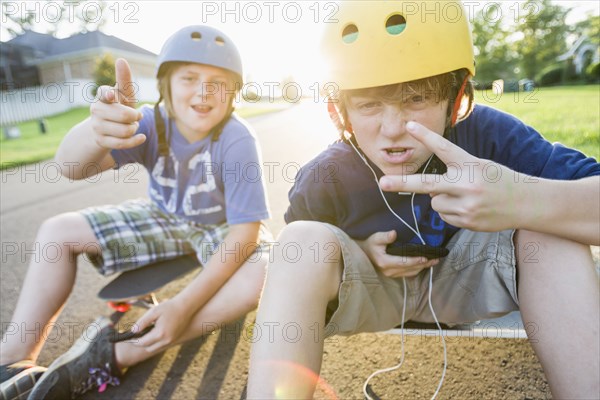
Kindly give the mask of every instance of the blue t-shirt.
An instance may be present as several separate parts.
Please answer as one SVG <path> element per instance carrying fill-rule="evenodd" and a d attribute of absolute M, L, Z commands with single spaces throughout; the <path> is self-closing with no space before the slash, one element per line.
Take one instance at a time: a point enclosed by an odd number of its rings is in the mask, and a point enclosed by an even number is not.
<path fill-rule="evenodd" d="M 421 243 L 413 232 L 399 222 L 388 209 L 380 195 L 377 183 L 372 173 L 349 144 L 337 141 L 301 169 L 289 194 L 290 205 L 285 215 L 285 221 L 310 220 L 325 222 L 338 226 L 354 239 L 363 240 L 376 232 L 395 230 L 398 234 L 395 244 L 410 243 Z M 448 139 L 476 157 L 496 162 L 516 171 L 532 176 L 551 179 L 572 180 L 600 174 L 600 165 L 592 158 L 588 158 L 582 153 L 559 144 L 551 144 L 532 128 L 510 115 L 486 106 L 477 105 L 471 115 L 451 130 Z M 437 212 L 432 209 L 430 195 L 415 195 L 414 210 L 421 234 L 426 243 L 433 246 L 445 246 L 449 240 L 459 229 L 443 221 Z M 383 192 L 392 209 L 414 228 L 410 196 L 389 192 Z M 435 157 L 425 173 L 440 174 L 446 172 L 446 166 Z M 370 162 L 378 177 L 383 175 L 382 171 Z"/>
<path fill-rule="evenodd" d="M 166 126 L 170 155 L 167 163 L 164 156 L 159 156 L 157 135 L 153 107 L 143 106 L 140 110 L 143 116 L 137 131 L 146 135 L 147 139 L 142 145 L 126 150 L 113 150 L 111 154 L 118 166 L 130 163 L 141 163 L 150 173 L 149 196 L 162 210 L 201 224 L 220 224 L 226 222 L 231 225 L 258 221 L 269 218 L 265 186 L 261 166 L 261 157 L 257 140 L 250 127 L 234 114 L 226 124 L 218 140 L 213 142 L 211 135 L 199 141 L 191 143 L 179 132 L 174 122 L 167 119 L 164 109 L 161 110 Z"/>

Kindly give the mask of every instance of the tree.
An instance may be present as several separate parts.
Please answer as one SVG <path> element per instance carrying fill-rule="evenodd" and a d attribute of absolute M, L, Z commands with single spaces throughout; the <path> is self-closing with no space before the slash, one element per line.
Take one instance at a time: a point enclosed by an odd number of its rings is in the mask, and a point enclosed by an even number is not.
<path fill-rule="evenodd" d="M 11 38 L 16 36 L 31 28 L 34 24 L 36 15 L 32 13 L 26 13 L 18 12 L 18 3 L 1 2 L 2 14 L 2 20 L 1 29 L 6 32 Z"/>
<path fill-rule="evenodd" d="M 586 41 L 597 48 L 600 46 L 600 16 L 588 13 L 587 18 L 577 23 L 571 30 L 573 40 L 577 40 L 583 37 L 587 37 Z M 599 63 L 593 64 L 594 60 L 594 54 L 596 50 L 589 50 L 585 52 L 582 68 L 583 76 L 589 81 L 594 81 L 598 79 L 598 72 L 600 69 Z"/>
<path fill-rule="evenodd" d="M 596 46 L 600 46 L 600 16 L 589 13 L 585 19 L 579 22 L 573 27 L 572 31 L 575 35 L 580 36 L 584 35 L 588 37 L 591 43 Z"/>
<path fill-rule="evenodd" d="M 83 33 L 102 29 L 107 20 L 106 5 L 104 0 L 97 1 L 80 0 L 76 2 L 70 1 L 57 2 L 53 1 L 40 1 L 27 3 L 23 2 L 2 2 L 2 20 L 1 29 L 11 38 L 30 30 L 51 35 L 57 37 L 63 35 L 66 30 L 72 31 L 74 22 L 78 27 L 77 31 Z"/>
<path fill-rule="evenodd" d="M 96 59 L 96 64 L 93 73 L 93 77 L 96 84 L 96 89 L 94 89 L 94 96 L 98 87 L 105 85 L 109 86 L 113 86 L 116 81 L 115 66 L 115 59 L 110 53 L 106 53 Z"/>
<path fill-rule="evenodd" d="M 516 31 L 523 37 L 515 43 L 520 54 L 520 65 L 523 77 L 532 79 L 545 67 L 555 62 L 557 57 L 567 51 L 566 39 L 570 30 L 565 21 L 569 10 L 559 5 L 552 4 L 551 0 L 527 0 L 521 7 L 522 14 L 516 24 Z"/>
<path fill-rule="evenodd" d="M 486 87 L 493 81 L 497 79 L 503 79 L 508 80 L 515 79 L 516 55 L 508 39 L 511 33 L 507 26 L 507 21 L 502 17 L 503 13 L 498 3 L 491 3 L 491 5 L 478 12 L 472 21 L 473 37 L 475 51 L 476 67 L 476 75 L 475 79 L 481 86 Z"/>

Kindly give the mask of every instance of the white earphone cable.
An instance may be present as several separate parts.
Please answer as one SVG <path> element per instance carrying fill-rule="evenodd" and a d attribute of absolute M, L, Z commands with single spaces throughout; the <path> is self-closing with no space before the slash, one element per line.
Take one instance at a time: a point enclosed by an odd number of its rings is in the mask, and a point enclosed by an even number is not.
<path fill-rule="evenodd" d="M 411 196 L 411 208 L 415 229 L 411 226 L 391 208 L 379 184 L 377 175 L 366 159 L 356 147 L 352 140 L 348 140 L 356 153 L 373 174 L 379 191 L 389 211 L 401 222 L 418 237 L 423 245 L 427 244 L 422 237 L 419 229 L 414 206 L 414 202 L 415 192 Z M 406 306 L 407 294 L 407 288 L 406 279 L 402 277 L 404 291 L 401 330 L 401 355 L 399 363 L 394 366 L 378 370 L 372 373 L 366 380 L 363 385 L 363 393 L 368 400 L 374 400 L 368 393 L 367 389 L 369 381 L 374 377 L 380 374 L 397 370 L 401 367 L 404 361 L 405 354 L 404 349 L 404 327 Z M 444 364 L 442 375 L 435 392 L 431 399 L 434 400 L 440 392 L 444 380 L 447 367 L 447 353 L 446 344 L 442 329 L 433 308 L 431 299 L 432 293 L 433 267 L 430 267 L 429 274 L 428 297 L 428 305 L 438 329 L 441 337 L 443 346 Z M 424 174 L 433 158 L 433 154 L 427 162 L 423 170 L 422 175 Z"/>
<path fill-rule="evenodd" d="M 374 170 L 365 158 L 355 146 L 351 140 L 349 142 L 355 151 L 364 163 L 369 169 L 372 173 L 374 177 L 377 184 L 377 187 L 381 195 L 384 202 L 391 213 L 411 231 L 417 236 L 423 245 L 426 244 L 421 235 L 418 226 L 415 213 L 414 211 L 414 207 L 412 207 L 413 218 L 415 223 L 415 229 L 411 226 L 391 208 L 379 184 L 376 172 Z M 432 155 L 427 162 L 425 169 L 426 170 L 433 157 Z M 413 204 L 415 193 L 412 193 L 411 202 L 411 207 Z"/>
<path fill-rule="evenodd" d="M 428 301 L 430 310 L 433 316 L 442 340 L 443 348 L 444 361 L 444 365 L 441 377 L 435 392 L 433 396 L 432 395 L 432 400 L 436 398 L 440 391 L 444 381 L 447 368 L 447 353 L 446 342 L 444 337 L 443 332 L 432 305 L 432 299 L 431 301 L 432 293 L 433 270 L 434 269 L 430 268 L 429 275 L 429 286 Z"/>

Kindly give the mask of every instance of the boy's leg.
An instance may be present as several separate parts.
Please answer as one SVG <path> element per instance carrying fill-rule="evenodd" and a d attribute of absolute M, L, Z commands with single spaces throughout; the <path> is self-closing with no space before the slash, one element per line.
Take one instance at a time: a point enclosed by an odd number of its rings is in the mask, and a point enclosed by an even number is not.
<path fill-rule="evenodd" d="M 248 390 L 248 398 L 264 399 L 269 398 L 310 398 L 317 382 L 314 377 L 319 375 L 323 348 L 323 337 L 306 333 L 316 330 L 315 326 L 323 328 L 325 324 L 327 304 L 336 298 L 341 281 L 342 269 L 339 242 L 333 233 L 322 224 L 305 221 L 293 223 L 284 228 L 280 236 L 267 272 L 267 277 L 257 316 L 256 324 L 262 333 L 261 339 L 256 341 L 252 346 Z M 299 327 L 303 333 L 297 340 L 286 340 L 282 329 L 287 323 Z M 324 247 L 325 243 L 335 245 Z"/>
<path fill-rule="evenodd" d="M 237 320 L 256 307 L 264 280 L 267 254 L 260 258 L 251 256 L 200 311 L 194 316 L 179 338 L 165 348 L 150 353 L 144 347 L 136 346 L 135 341 L 112 344 L 110 340 L 116 330 L 106 318 L 97 319 L 86 333 L 65 353 L 51 365 L 31 394 L 30 399 L 52 399 L 65 398 L 84 393 L 103 384 L 118 385 L 123 370 L 162 352 L 169 347 L 211 332 L 225 324 Z"/>
<path fill-rule="evenodd" d="M 223 286 L 228 288 L 208 304 L 193 319 L 201 328 L 188 327 L 193 331 L 186 332 L 169 346 L 152 353 L 131 343 L 120 343 L 115 346 L 110 340 L 114 335 L 114 327 L 107 320 L 97 319 L 93 332 L 84 335 L 64 354 L 53 362 L 31 394 L 32 398 L 54 398 L 90 390 L 94 386 L 87 383 L 99 381 L 90 375 L 100 370 L 109 383 L 118 385 L 119 368 L 127 367 L 146 359 L 172 345 L 207 333 L 205 320 L 227 322 L 235 320 L 256 306 L 264 278 L 265 261 L 251 266 L 245 265 Z M 191 227 L 190 222 L 164 213 L 149 201 L 135 200 L 116 206 L 108 206 L 86 210 L 85 215 L 102 243 L 102 256 L 92 260 L 96 267 L 105 274 L 134 269 L 153 262 L 173 258 L 195 250 L 194 245 L 198 238 L 204 243 L 209 240 L 219 243 L 227 232 L 226 226 Z M 260 234 L 261 240 L 268 242 L 269 233 L 265 231 Z M 238 277 L 244 271 L 252 271 L 253 276 L 248 272 L 244 273 L 246 280 Z M 215 323 L 210 323 L 213 331 Z"/>
<path fill-rule="evenodd" d="M 76 274 L 76 256 L 84 251 L 91 253 L 99 250 L 99 245 L 95 236 L 87 221 L 80 213 L 65 213 L 49 219 L 43 223 L 38 232 L 36 242 L 42 250 L 47 243 L 59 247 L 62 255 L 58 261 L 54 260 L 50 262 L 39 254 L 32 258 L 11 322 L 17 326 L 17 334 L 5 334 L 2 340 L 2 347 L 0 353 L 0 366 L 27 359 L 35 362 L 44 343 L 44 336 L 41 332 L 48 333 L 46 329 L 51 322 L 55 321 L 73 286 Z M 34 327 L 36 331 L 36 335 L 21 335 L 22 329 L 31 332 Z"/>
<path fill-rule="evenodd" d="M 265 272 L 268 255 L 264 254 L 261 258 L 256 260 L 251 257 L 251 261 L 246 261 L 239 269 L 223 286 L 207 304 L 198 311 L 191 320 L 188 326 L 184 329 L 182 335 L 171 345 L 176 345 L 209 333 L 220 328 L 225 324 L 234 322 L 256 308 L 262 287 L 264 282 Z M 134 342 L 120 342 L 115 345 L 115 357 L 119 367 L 124 368 L 130 367 L 163 351 L 149 352 L 144 347 L 136 346 Z"/>
<path fill-rule="evenodd" d="M 564 399 L 585 399 L 600 398 L 600 369 L 599 365 L 600 353 L 600 299 L 598 278 L 588 246 L 550 235 L 526 231 L 517 231 L 515 239 L 519 277 L 519 300 L 522 318 L 530 333 L 535 327 L 535 334 L 530 337 L 532 345 L 542 364 L 554 397 Z"/>
<path fill-rule="evenodd" d="M 90 331 L 83 336 L 72 346 L 70 350 L 55 361 L 31 394 L 31 399 L 53 398 L 64 398 L 83 393 L 103 384 L 118 385 L 123 370 L 164 351 L 166 347 L 149 353 L 144 347 L 136 346 L 134 341 L 112 344 L 110 340 L 114 333 L 114 328 L 105 317 L 90 325 Z M 265 276 L 266 254 L 261 259 L 251 257 L 223 286 L 207 304 L 194 316 L 179 338 L 167 347 L 175 345 L 211 332 L 225 324 L 237 320 L 256 307 Z"/>

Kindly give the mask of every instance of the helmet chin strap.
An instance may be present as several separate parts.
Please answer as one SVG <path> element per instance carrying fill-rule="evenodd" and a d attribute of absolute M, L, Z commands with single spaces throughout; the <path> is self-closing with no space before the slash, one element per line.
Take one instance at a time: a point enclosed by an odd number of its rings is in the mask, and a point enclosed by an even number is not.
<path fill-rule="evenodd" d="M 234 106 L 233 105 L 233 99 L 231 99 L 228 108 L 224 117 L 224 118 L 211 130 L 210 135 L 212 135 L 211 141 L 216 142 L 219 138 L 226 124 L 229 120 L 235 110 Z"/>
<path fill-rule="evenodd" d="M 339 111 L 335 105 L 332 101 L 328 101 L 327 106 L 329 116 L 332 121 L 336 127 L 342 134 L 345 139 L 352 140 L 344 134 L 346 133 L 353 134 L 353 130 L 351 125 L 349 122 L 346 124 L 342 121 L 342 117 Z"/>
<path fill-rule="evenodd" d="M 458 117 L 458 112 L 460 108 L 464 94 L 467 83 L 470 76 L 470 74 L 467 74 L 464 79 L 455 100 L 451 118 L 451 127 L 455 127 L 456 121 Z"/>
<path fill-rule="evenodd" d="M 161 94 L 154 107 L 154 112 L 155 122 L 158 138 L 158 145 L 159 155 L 166 156 L 169 154 L 169 145 L 166 133 L 166 125 L 160 112 L 160 104 L 163 100 L 163 96 Z M 231 99 L 226 113 L 223 119 L 211 130 L 210 135 L 212 135 L 212 141 L 217 141 L 224 127 L 232 115 L 235 109 L 233 105 L 233 99 Z"/>
<path fill-rule="evenodd" d="M 158 148 L 160 156 L 167 156 L 169 151 L 168 148 L 168 144 L 166 138 L 166 130 L 165 123 L 160 112 L 160 108 L 159 104 L 164 100 L 161 94 L 159 98 L 154 107 L 154 111 L 155 123 L 156 128 L 158 137 Z"/>

